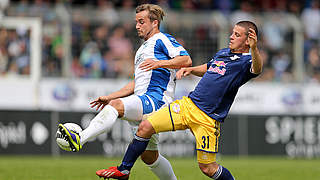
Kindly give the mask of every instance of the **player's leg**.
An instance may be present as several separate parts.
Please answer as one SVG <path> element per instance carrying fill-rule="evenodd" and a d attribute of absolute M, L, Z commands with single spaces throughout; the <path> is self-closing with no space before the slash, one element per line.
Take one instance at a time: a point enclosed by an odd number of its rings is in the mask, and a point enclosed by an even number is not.
<path fill-rule="evenodd" d="M 161 180 L 177 180 L 176 176 L 175 175 L 172 167 L 169 161 L 164 157 L 160 154 L 158 154 L 156 161 L 151 164 L 147 164 L 151 171 Z M 142 157 L 145 154 L 142 154 L 141 159 Z"/>
<path fill-rule="evenodd" d="M 213 176 L 218 171 L 219 165 L 215 162 L 210 162 L 210 163 L 208 162 L 202 163 L 198 161 L 198 164 L 200 169 L 203 173 L 209 177 L 213 177 Z M 214 159 L 216 154 L 212 154 L 204 152 L 198 151 L 197 150 L 197 154 L 200 153 L 204 153 L 201 155 L 207 156 L 208 160 L 209 158 L 213 160 Z"/>
<path fill-rule="evenodd" d="M 228 169 L 222 166 L 215 162 L 209 163 L 200 163 L 199 161 L 199 167 L 203 173 L 212 179 L 219 180 L 235 180 L 234 178 Z"/>
<path fill-rule="evenodd" d="M 154 113 L 146 120 L 141 122 L 138 130 L 132 142 L 128 147 L 121 164 L 118 168 L 111 167 L 107 169 L 97 171 L 97 175 L 106 178 L 110 177 L 103 174 L 122 174 L 122 176 L 112 176 L 113 178 L 117 178 L 126 177 L 130 172 L 130 171 L 138 157 L 145 151 L 148 144 L 150 140 L 151 136 L 157 132 L 164 132 L 168 131 L 177 130 L 183 127 L 184 129 L 188 128 L 185 126 L 181 126 L 182 117 L 182 113 L 172 113 L 169 107 L 165 107 Z M 177 122 L 177 124 L 174 123 Z"/>
<path fill-rule="evenodd" d="M 116 99 L 111 101 L 110 102 L 110 103 L 101 110 L 90 122 L 89 126 L 81 132 L 80 133 L 80 141 L 81 145 L 83 145 L 91 139 L 92 139 L 101 134 L 108 131 L 113 126 L 116 121 L 117 117 L 122 117 L 124 113 L 124 107 L 123 103 L 121 99 Z"/>
<path fill-rule="evenodd" d="M 158 150 L 159 136 L 158 134 L 153 134 L 147 146 L 146 150 L 141 156 L 142 161 L 149 166 L 150 170 L 161 180 L 176 180 L 176 178 L 171 165 L 167 159 L 160 154 L 159 154 Z M 142 119 L 142 115 L 149 115 L 156 110 L 158 110 L 157 107 L 159 107 L 161 103 L 155 103 L 158 101 L 150 97 L 149 98 L 146 94 L 141 96 L 137 96 L 139 97 L 142 104 L 142 112 L 141 110 L 137 111 L 137 103 L 131 104 L 134 106 L 131 106 L 127 103 L 125 103 L 125 113 L 124 117 L 129 120 L 131 125 L 136 123 L 130 121 L 135 120 L 140 120 Z M 137 131 L 138 127 L 139 126 L 132 126 L 133 134 L 135 135 Z"/>
<path fill-rule="evenodd" d="M 204 174 L 213 179 L 220 180 L 234 180 L 234 178 L 231 174 L 229 170 L 222 166 L 217 163 L 216 162 L 216 155 L 218 147 L 218 140 L 219 136 L 217 132 L 218 128 L 216 127 L 213 128 L 215 132 L 210 132 L 212 133 L 208 134 L 206 128 L 201 127 L 197 127 L 194 125 L 192 125 L 192 129 L 196 129 L 197 130 L 193 132 L 197 140 L 197 156 L 199 167 Z M 200 143 L 198 143 L 199 137 L 202 137 Z M 210 134 L 215 134 L 211 137 Z"/>
<path fill-rule="evenodd" d="M 139 97 L 135 95 L 131 95 L 131 96 L 110 101 L 109 105 L 105 106 L 105 107 L 90 123 L 88 127 L 83 131 L 80 134 L 81 145 L 85 144 L 87 141 L 103 133 L 108 131 L 114 124 L 117 118 L 119 117 L 123 117 L 128 120 L 133 121 L 138 121 L 142 119 L 143 108 L 142 103 Z"/>
<path fill-rule="evenodd" d="M 169 161 L 159 153 L 158 148 L 159 138 L 159 134 L 153 134 L 149 142 L 145 152 L 141 155 L 141 159 L 160 180 L 175 180 L 177 179 L 175 175 L 171 165 Z"/>
<path fill-rule="evenodd" d="M 104 169 L 96 171 L 96 174 L 100 177 L 107 178 L 122 179 L 126 179 L 129 177 L 130 171 L 139 156 L 145 151 L 151 137 L 155 132 L 152 127 L 150 123 L 148 128 L 145 127 L 143 132 L 139 134 L 143 137 L 140 137 L 136 135 L 135 135 L 133 140 L 132 141 L 129 145 L 120 166 L 109 167 L 108 169 Z M 139 126 L 143 124 L 149 121 L 143 121 Z M 140 131 L 138 130 L 137 134 Z"/>
<path fill-rule="evenodd" d="M 188 111 L 186 114 L 187 117 L 189 117 L 188 125 L 193 133 L 196 139 L 197 160 L 198 160 L 199 167 L 204 174 L 213 179 L 220 180 L 235 180 L 231 174 L 227 169 L 216 163 L 216 154 L 218 151 L 218 145 L 220 134 L 220 122 L 213 119 L 208 116 L 194 105 L 191 103 L 189 103 L 189 106 L 192 111 Z"/>
<path fill-rule="evenodd" d="M 110 103 L 101 110 L 91 121 L 88 127 L 79 133 L 79 134 L 69 130 L 62 124 L 59 124 L 59 129 L 62 134 L 63 135 L 67 137 L 69 142 L 72 149 L 72 151 L 76 152 L 80 150 L 85 143 L 91 139 L 105 132 L 111 128 L 115 122 L 118 117 L 122 117 L 123 115 L 124 110 L 124 106 L 121 100 L 122 99 L 117 99 L 110 101 Z"/>

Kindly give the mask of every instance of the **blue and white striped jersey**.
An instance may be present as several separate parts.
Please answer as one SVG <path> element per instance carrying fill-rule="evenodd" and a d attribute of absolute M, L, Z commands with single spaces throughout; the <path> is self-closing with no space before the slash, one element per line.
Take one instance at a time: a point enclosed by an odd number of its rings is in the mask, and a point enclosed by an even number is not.
<path fill-rule="evenodd" d="M 149 71 L 144 71 L 139 68 L 139 65 L 145 60 L 150 58 L 154 60 L 169 60 L 177 56 L 189 55 L 185 49 L 177 42 L 175 38 L 168 34 L 162 33 L 161 32 L 154 35 L 142 44 L 140 48 L 137 51 L 135 57 L 135 87 L 134 94 L 141 96 L 145 94 L 152 99 L 154 104 L 155 110 L 159 109 L 163 104 L 168 104 L 174 100 L 175 82 L 175 78 L 176 70 L 172 69 L 160 68 Z"/>

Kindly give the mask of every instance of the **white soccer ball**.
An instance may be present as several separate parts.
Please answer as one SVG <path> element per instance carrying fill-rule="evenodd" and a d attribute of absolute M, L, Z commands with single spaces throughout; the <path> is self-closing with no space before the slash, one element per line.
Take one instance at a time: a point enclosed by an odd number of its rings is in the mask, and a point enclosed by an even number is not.
<path fill-rule="evenodd" d="M 72 150 L 67 139 L 63 136 L 59 130 L 59 128 L 56 133 L 56 141 L 57 143 L 60 148 L 66 151 L 72 151 Z M 73 131 L 77 133 L 79 133 L 83 130 L 82 129 L 78 124 L 72 123 L 66 123 L 62 125 L 66 126 L 65 127 L 71 131 Z"/>

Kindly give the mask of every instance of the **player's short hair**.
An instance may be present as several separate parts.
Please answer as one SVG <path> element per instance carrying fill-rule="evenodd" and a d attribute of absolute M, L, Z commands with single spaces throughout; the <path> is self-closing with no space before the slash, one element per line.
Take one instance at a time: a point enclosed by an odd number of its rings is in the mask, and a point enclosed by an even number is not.
<path fill-rule="evenodd" d="M 254 25 L 256 24 L 250 21 L 241 21 L 237 23 L 236 24 L 236 25 L 243 27 L 246 29 L 246 33 L 247 37 L 249 33 L 249 28 L 252 28 L 255 32 L 258 38 L 258 29 L 256 25 Z"/>
<path fill-rule="evenodd" d="M 163 10 L 160 6 L 153 4 L 141 4 L 143 5 L 139 5 L 136 9 L 136 13 L 138 13 L 142 11 L 148 11 L 149 13 L 149 18 L 151 22 L 155 20 L 158 20 L 158 29 L 160 26 L 160 22 L 164 19 L 162 18 L 166 15 L 165 14 Z"/>

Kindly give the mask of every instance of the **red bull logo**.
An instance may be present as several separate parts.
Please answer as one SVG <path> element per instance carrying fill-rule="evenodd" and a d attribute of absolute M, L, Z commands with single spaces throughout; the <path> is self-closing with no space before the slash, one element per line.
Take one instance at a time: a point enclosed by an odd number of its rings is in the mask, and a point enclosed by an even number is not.
<path fill-rule="evenodd" d="M 211 65 L 210 68 L 207 70 L 209 71 L 217 73 L 221 75 L 224 75 L 226 71 L 226 67 L 225 69 L 227 63 L 226 63 L 223 61 L 216 61 L 216 59 L 213 63 L 212 67 Z"/>
<path fill-rule="evenodd" d="M 223 61 L 214 61 L 214 63 L 212 63 L 219 67 L 221 66 L 224 67 L 226 66 L 226 63 Z"/>

